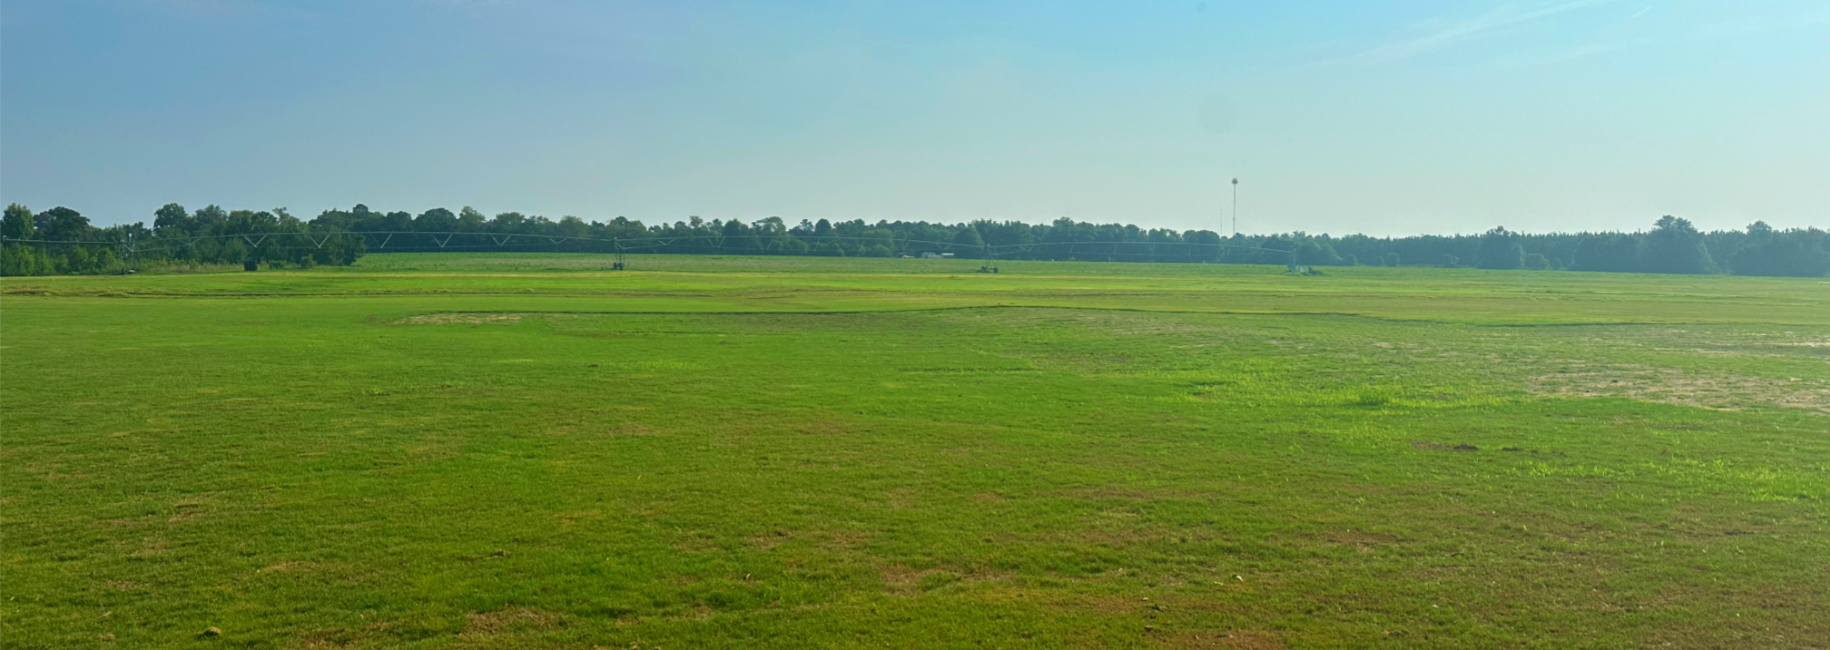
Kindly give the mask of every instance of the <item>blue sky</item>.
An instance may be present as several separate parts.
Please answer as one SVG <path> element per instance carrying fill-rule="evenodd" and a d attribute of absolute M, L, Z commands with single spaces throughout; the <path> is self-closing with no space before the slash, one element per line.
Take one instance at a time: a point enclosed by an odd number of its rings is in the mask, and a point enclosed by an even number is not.
<path fill-rule="evenodd" d="M 1241 230 L 1388 234 L 1644 228 L 1663 213 L 1684 216 L 1707 228 L 1739 228 L 1757 218 L 1779 226 L 1830 226 L 1830 4 L 1819 0 L 1674 1 L 1190 2 L 1082 3 L 889 2 L 653 3 L 558 0 L 384 0 L 297 2 L 248 0 L 8 0 L 0 11 L 0 201 L 76 208 L 101 223 L 147 220 L 161 203 L 290 209 L 301 216 L 352 203 L 418 212 L 437 206 L 603 219 L 788 218 L 1092 220 L 1180 228 L 1214 228 L 1229 205 L 1227 179 L 1240 176 Z"/>

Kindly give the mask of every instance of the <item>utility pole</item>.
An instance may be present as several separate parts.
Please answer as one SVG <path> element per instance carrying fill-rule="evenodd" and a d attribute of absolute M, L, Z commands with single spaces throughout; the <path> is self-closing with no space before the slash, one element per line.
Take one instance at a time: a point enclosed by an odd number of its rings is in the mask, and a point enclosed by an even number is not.
<path fill-rule="evenodd" d="M 1238 225 L 1237 220 L 1238 212 L 1237 208 L 1238 188 L 1239 180 L 1235 177 L 1231 182 L 1233 189 L 1233 212 L 1232 216 L 1233 220 L 1232 234 L 1236 236 L 1238 233 Z"/>

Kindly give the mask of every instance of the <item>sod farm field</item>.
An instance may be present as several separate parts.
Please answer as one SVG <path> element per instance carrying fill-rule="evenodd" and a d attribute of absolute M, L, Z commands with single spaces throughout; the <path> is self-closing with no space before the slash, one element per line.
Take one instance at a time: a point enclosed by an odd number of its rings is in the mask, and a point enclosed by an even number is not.
<path fill-rule="evenodd" d="M 0 643 L 8 647 L 484 648 L 917 647 L 1824 647 L 1830 637 L 1830 280 L 1355 267 L 1299 278 L 1272 267 L 1011 262 L 979 275 L 976 261 L 751 257 L 633 257 L 620 273 L 602 256 L 372 254 L 350 268 L 173 275 L 7 278 L 0 282 Z"/>

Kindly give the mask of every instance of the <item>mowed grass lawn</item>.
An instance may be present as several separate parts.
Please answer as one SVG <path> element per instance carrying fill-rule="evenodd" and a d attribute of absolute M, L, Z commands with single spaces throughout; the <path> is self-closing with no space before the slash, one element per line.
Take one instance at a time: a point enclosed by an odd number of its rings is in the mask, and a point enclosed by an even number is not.
<path fill-rule="evenodd" d="M 978 261 L 639 256 L 620 274 L 595 255 L 370 255 L 354 268 L 283 272 L 4 279 L 0 301 L 0 639 L 8 648 L 137 647 L 683 648 L 714 647 L 1824 647 L 1830 623 L 1830 281 L 1359 267 L 1293 278 L 1272 267 L 1005 262 L 997 275 L 970 273 Z"/>

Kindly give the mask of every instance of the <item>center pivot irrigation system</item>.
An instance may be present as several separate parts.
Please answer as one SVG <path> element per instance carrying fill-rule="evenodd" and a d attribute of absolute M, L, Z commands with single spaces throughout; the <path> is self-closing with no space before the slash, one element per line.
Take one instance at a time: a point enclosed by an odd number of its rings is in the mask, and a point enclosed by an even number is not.
<path fill-rule="evenodd" d="M 1294 255 L 1294 251 L 1222 242 L 1054 241 L 975 245 L 923 240 L 848 236 L 689 235 L 612 238 L 510 233 L 390 231 L 360 232 L 293 232 L 282 231 L 198 236 L 161 234 L 149 239 L 109 241 L 63 241 L 5 238 L 4 243 L 51 247 L 68 246 L 113 247 L 128 261 L 152 253 L 174 253 L 206 243 L 240 242 L 254 251 L 320 249 L 334 238 L 361 237 L 367 252 L 503 251 L 615 254 L 614 269 L 627 269 L 626 253 L 795 255 L 802 256 L 867 256 L 859 251 L 867 246 L 885 246 L 892 255 L 949 254 L 987 260 L 1016 259 L 1189 262 L 1220 261 L 1230 256 L 1235 262 L 1254 252 L 1259 263 L 1269 263 L 1263 253 Z M 824 250 L 809 248 L 818 244 L 840 245 Z"/>

